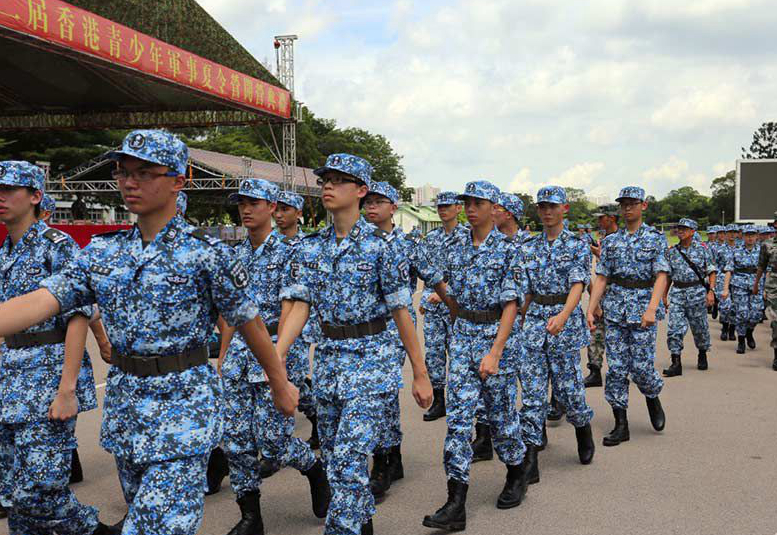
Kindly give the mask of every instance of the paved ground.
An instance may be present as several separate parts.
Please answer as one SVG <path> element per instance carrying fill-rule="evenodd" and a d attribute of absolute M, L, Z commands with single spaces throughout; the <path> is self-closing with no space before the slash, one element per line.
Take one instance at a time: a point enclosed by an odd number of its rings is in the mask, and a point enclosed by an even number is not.
<path fill-rule="evenodd" d="M 578 464 L 573 428 L 565 422 L 549 427 L 550 446 L 540 455 L 541 483 L 531 487 L 525 503 L 515 510 L 499 511 L 493 506 L 504 479 L 504 466 L 495 461 L 474 465 L 468 505 L 468 533 L 475 535 L 514 533 L 566 535 L 605 534 L 736 534 L 771 535 L 777 533 L 777 466 L 774 461 L 777 438 L 777 373 L 770 368 L 772 358 L 766 324 L 756 328 L 757 350 L 736 356 L 733 343 L 717 341 L 718 329 L 715 324 L 709 372 L 695 370 L 695 351 L 686 351 L 685 376 L 668 380 L 661 398 L 667 411 L 667 429 L 659 435 L 651 429 L 643 397 L 633 387 L 630 413 L 631 441 L 613 449 L 601 447 L 601 437 L 612 428 L 612 417 L 601 388 L 589 390 L 588 399 L 596 413 L 593 424 L 598 450 L 593 464 L 585 467 Z M 403 394 L 405 479 L 394 486 L 374 519 L 376 533 L 398 535 L 435 533 L 420 525 L 422 517 L 438 508 L 446 499 L 441 459 L 445 422 L 424 423 L 407 390 Z M 103 521 L 116 522 L 126 513 L 112 458 L 97 446 L 100 412 L 95 411 L 79 417 L 78 432 L 86 481 L 73 487 L 82 501 L 99 507 Z M 312 535 L 322 533 L 323 522 L 311 516 L 306 479 L 288 468 L 265 482 L 262 503 L 267 534 Z M 201 535 L 222 535 L 229 531 L 238 518 L 238 510 L 226 480 L 222 492 L 207 499 Z M 665 321 L 660 324 L 658 368 L 666 367 Z M 96 370 L 99 384 L 104 380 L 106 369 L 97 357 Z M 309 437 L 309 423 L 301 417 L 298 433 Z M 5 520 L 0 521 L 0 534 L 8 533 Z M 93 341 L 89 341 L 93 356 L 97 354 Z M 689 333 L 685 346 L 693 346 Z"/>

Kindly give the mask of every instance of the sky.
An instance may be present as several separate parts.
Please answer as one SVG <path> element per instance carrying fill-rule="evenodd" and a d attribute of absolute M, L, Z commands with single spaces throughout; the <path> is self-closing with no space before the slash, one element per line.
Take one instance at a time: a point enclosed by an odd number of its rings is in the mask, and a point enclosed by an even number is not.
<path fill-rule="evenodd" d="M 777 11 L 772 0 L 585 0 L 578 2 L 555 0 L 403 0 L 362 2 L 354 0 L 199 0 L 201 5 L 259 60 L 274 62 L 273 35 L 297 33 L 295 52 L 296 96 L 318 116 L 335 119 L 340 127 L 358 127 L 386 136 L 403 159 L 409 186 L 429 184 L 446 189 L 462 189 L 469 180 L 488 179 L 504 190 L 534 194 L 547 184 L 583 188 L 591 195 L 614 198 L 622 185 L 639 185 L 658 198 L 686 184 L 709 196 L 711 180 L 733 169 L 743 146 L 749 147 L 753 133 L 763 122 L 777 120 L 777 38 Z"/>

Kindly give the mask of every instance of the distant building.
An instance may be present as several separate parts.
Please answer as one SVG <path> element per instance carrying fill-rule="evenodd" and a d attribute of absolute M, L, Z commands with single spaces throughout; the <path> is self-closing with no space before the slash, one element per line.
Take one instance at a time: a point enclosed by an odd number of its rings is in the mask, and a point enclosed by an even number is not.
<path fill-rule="evenodd" d="M 587 201 L 594 205 L 599 206 L 607 205 L 612 203 L 610 197 L 605 195 L 586 195 L 585 197 Z"/>
<path fill-rule="evenodd" d="M 430 185 L 431 184 L 425 184 L 424 186 L 414 189 L 413 198 L 413 203 L 417 206 L 428 206 L 434 204 L 434 202 L 441 189 Z"/>
<path fill-rule="evenodd" d="M 425 235 L 431 230 L 443 225 L 437 214 L 436 210 L 426 206 L 416 206 L 408 204 L 401 204 L 394 216 L 394 222 L 397 226 L 401 227 L 404 232 L 411 232 L 414 228 L 418 228 Z"/>

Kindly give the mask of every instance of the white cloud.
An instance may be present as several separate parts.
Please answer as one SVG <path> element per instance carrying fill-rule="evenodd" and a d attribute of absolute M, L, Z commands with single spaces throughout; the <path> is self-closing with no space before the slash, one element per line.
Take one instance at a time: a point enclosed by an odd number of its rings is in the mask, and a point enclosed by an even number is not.
<path fill-rule="evenodd" d="M 650 182 L 654 181 L 669 180 L 678 180 L 688 172 L 689 166 L 688 162 L 680 159 L 673 155 L 667 162 L 659 166 L 647 170 L 642 174 L 643 178 Z"/>
<path fill-rule="evenodd" d="M 509 192 L 520 193 L 533 193 L 534 184 L 531 183 L 529 179 L 531 173 L 529 168 L 525 167 L 518 171 L 515 175 L 507 188 Z"/>
<path fill-rule="evenodd" d="M 574 166 L 549 180 L 548 184 L 558 185 L 568 187 L 583 188 L 589 190 L 594 183 L 595 179 L 605 170 L 605 164 L 601 162 L 585 162 Z"/>
<path fill-rule="evenodd" d="M 745 91 L 729 85 L 705 89 L 697 89 L 672 97 L 669 101 L 654 112 L 651 118 L 652 123 L 656 126 L 672 130 L 691 130 L 707 124 L 713 127 L 721 128 L 731 124 L 745 124 L 751 122 L 756 116 L 756 108 L 755 104 Z"/>

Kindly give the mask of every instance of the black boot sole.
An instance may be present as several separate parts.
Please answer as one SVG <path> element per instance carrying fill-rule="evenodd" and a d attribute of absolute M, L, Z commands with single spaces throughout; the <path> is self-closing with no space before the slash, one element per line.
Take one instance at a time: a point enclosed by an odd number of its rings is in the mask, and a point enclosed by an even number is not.
<path fill-rule="evenodd" d="M 602 442 L 604 447 L 613 447 L 618 445 L 624 442 L 628 442 L 630 440 L 630 436 L 623 439 L 621 439 L 617 441 L 612 440 L 607 437 L 604 437 Z"/>
<path fill-rule="evenodd" d="M 682 371 L 671 371 L 667 369 L 662 371 L 662 375 L 665 377 L 671 377 L 682 376 Z"/>
<path fill-rule="evenodd" d="M 466 528 L 466 521 L 462 522 L 454 522 L 446 524 L 433 521 L 429 518 L 424 518 L 422 525 L 430 528 L 448 531 L 464 531 Z"/>
<path fill-rule="evenodd" d="M 587 388 L 603 387 L 603 382 L 600 380 L 597 381 L 585 382 L 584 383 L 584 387 Z"/>
<path fill-rule="evenodd" d="M 485 461 L 489 461 L 493 460 L 493 452 L 486 454 L 479 454 L 477 455 L 473 454 L 472 460 L 471 462 L 473 463 Z"/>
<path fill-rule="evenodd" d="M 423 421 L 428 422 L 436 421 L 437 420 L 446 416 L 445 412 L 441 413 L 443 414 L 437 415 L 432 415 L 424 414 L 423 417 Z"/>
<path fill-rule="evenodd" d="M 524 491 L 519 499 L 513 502 L 505 503 L 501 502 L 497 502 L 496 507 L 497 509 L 504 510 L 515 508 L 521 505 L 525 499 L 527 493 L 524 489 Z"/>

